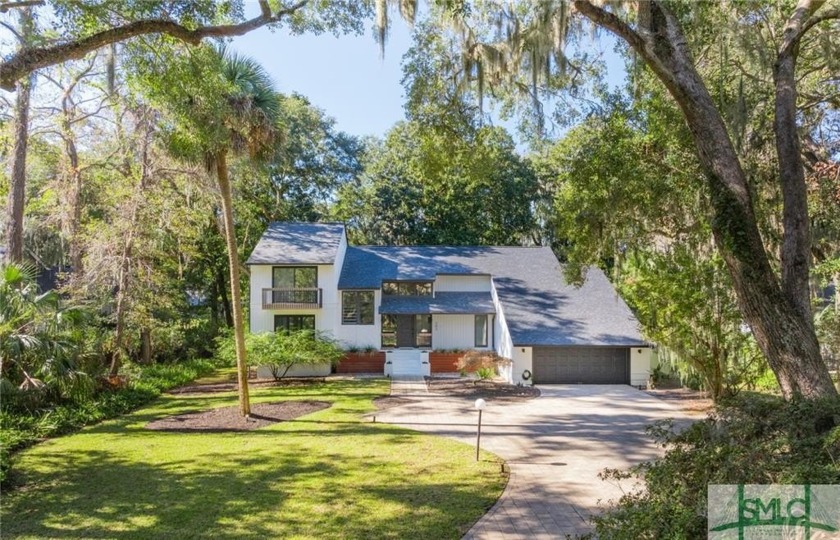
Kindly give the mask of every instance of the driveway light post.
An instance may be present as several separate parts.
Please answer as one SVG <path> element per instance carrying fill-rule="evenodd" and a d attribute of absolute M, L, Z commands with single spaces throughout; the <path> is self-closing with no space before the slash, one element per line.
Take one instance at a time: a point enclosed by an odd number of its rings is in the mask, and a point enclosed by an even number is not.
<path fill-rule="evenodd" d="M 475 407 L 478 411 L 477 439 L 476 444 L 476 461 L 479 461 L 480 442 L 481 432 L 481 428 L 482 412 L 486 405 L 486 401 L 480 398 L 475 401 Z"/>

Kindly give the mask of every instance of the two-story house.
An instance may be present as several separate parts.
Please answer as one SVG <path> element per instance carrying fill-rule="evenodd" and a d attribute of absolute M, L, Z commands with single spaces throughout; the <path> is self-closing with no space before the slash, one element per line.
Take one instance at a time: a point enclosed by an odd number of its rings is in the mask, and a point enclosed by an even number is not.
<path fill-rule="evenodd" d="M 373 348 L 387 352 L 381 369 L 388 374 L 429 374 L 429 352 L 436 350 L 491 349 L 514 362 L 502 375 L 510 382 L 628 384 L 644 384 L 649 376 L 651 350 L 639 332 L 637 320 L 600 270 L 590 267 L 581 287 L 566 283 L 560 263 L 548 247 L 384 246 L 349 246 L 343 224 L 272 222 L 250 256 L 250 324 L 252 332 L 309 328 L 327 332 L 350 348 Z"/>

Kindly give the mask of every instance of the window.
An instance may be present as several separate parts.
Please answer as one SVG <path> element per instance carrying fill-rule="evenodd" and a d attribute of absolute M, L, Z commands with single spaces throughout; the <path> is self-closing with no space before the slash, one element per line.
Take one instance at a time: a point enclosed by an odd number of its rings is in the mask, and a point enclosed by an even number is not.
<path fill-rule="evenodd" d="M 289 267 L 273 267 L 272 272 L 272 288 L 285 288 L 289 289 L 302 288 L 317 288 L 317 267 Z"/>
<path fill-rule="evenodd" d="M 474 340 L 474 347 L 487 347 L 488 343 L 488 315 L 484 314 L 485 315 L 475 315 Z"/>
<path fill-rule="evenodd" d="M 293 332 L 301 330 L 315 330 L 315 315 L 275 315 L 274 320 L 274 327 L 275 331 L 280 331 Z"/>
<path fill-rule="evenodd" d="M 342 324 L 347 325 L 370 325 L 374 324 L 374 291 L 342 291 Z"/>
<path fill-rule="evenodd" d="M 383 281 L 382 286 L 383 295 L 400 296 L 432 296 L 432 282 L 392 281 Z"/>
<path fill-rule="evenodd" d="M 391 348 L 396 347 L 397 342 L 396 339 L 396 317 L 392 315 L 382 315 L 381 344 L 382 348 Z"/>

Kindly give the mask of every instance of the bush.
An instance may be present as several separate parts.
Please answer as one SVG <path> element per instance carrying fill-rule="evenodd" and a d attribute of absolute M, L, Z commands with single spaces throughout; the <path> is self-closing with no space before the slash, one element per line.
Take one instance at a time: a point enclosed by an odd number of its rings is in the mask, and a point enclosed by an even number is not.
<path fill-rule="evenodd" d="M 476 372 L 483 369 L 492 371 L 490 373 L 496 373 L 499 369 L 513 363 L 510 359 L 500 356 L 493 351 L 479 350 L 470 350 L 458 359 L 456 367 L 461 372 L 467 371 Z"/>
<path fill-rule="evenodd" d="M 209 360 L 192 360 L 174 364 L 163 364 L 140 367 L 136 366 L 126 366 L 126 371 L 129 375 L 127 387 L 116 390 L 101 390 L 91 398 L 83 401 L 66 401 L 47 408 L 43 408 L 30 412 L 7 407 L 5 400 L 0 415 L 0 485 L 8 483 L 12 454 L 43 439 L 69 433 L 91 424 L 129 412 L 147 403 L 165 391 L 185 384 L 214 370 L 217 366 Z"/>
<path fill-rule="evenodd" d="M 274 378 L 280 380 L 294 365 L 305 365 L 328 364 L 335 367 L 344 356 L 345 352 L 337 341 L 320 332 L 308 330 L 303 330 L 296 332 L 266 332 L 254 334 L 249 333 L 244 337 L 249 364 L 269 366 Z M 233 334 L 226 334 L 217 340 L 217 357 L 222 361 L 235 363 L 235 343 Z"/>
<path fill-rule="evenodd" d="M 661 423 L 650 429 L 652 435 L 668 448 L 665 456 L 653 462 L 641 464 L 627 471 L 608 470 L 602 476 L 606 479 L 644 479 L 646 489 L 623 495 L 615 506 L 594 519 L 599 537 L 620 539 L 653 538 L 705 538 L 707 527 L 707 484 L 762 484 L 777 483 L 800 484 L 840 484 L 840 399 L 786 402 L 775 396 L 743 394 L 719 406 L 709 418 L 695 423 L 681 432 L 669 424 Z"/>
<path fill-rule="evenodd" d="M 481 380 L 492 379 L 496 373 L 494 369 L 490 368 L 479 368 L 476 372 L 478 376 Z"/>

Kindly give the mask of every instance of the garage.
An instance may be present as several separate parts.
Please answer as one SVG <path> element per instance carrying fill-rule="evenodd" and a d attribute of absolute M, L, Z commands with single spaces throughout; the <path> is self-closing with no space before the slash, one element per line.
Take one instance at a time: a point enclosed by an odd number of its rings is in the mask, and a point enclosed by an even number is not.
<path fill-rule="evenodd" d="M 533 380 L 537 384 L 630 384 L 630 357 L 628 348 L 604 347 L 534 347 L 533 352 Z"/>

